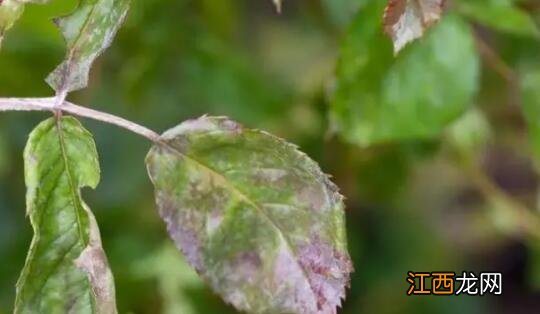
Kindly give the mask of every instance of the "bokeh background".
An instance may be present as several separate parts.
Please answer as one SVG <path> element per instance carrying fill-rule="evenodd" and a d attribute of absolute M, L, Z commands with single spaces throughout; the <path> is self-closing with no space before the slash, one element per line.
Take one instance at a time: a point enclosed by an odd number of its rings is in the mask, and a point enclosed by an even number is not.
<path fill-rule="evenodd" d="M 340 47 L 356 16 L 371 0 L 285 0 L 282 14 L 278 16 L 270 0 L 134 0 L 128 19 L 110 49 L 94 64 L 89 87 L 68 97 L 72 102 L 120 115 L 161 132 L 185 120 L 205 114 L 226 115 L 250 127 L 264 129 L 299 145 L 303 151 L 320 163 L 324 171 L 331 174 L 347 199 L 347 220 L 350 251 L 356 268 L 342 313 L 540 313 L 540 239 L 520 225 L 519 209 L 529 212 L 534 220 L 538 214 L 538 171 L 520 103 L 522 98 L 512 76 L 525 59 L 540 64 L 539 38 L 534 29 L 540 21 L 540 3 L 536 0 L 506 1 L 513 9 L 469 16 L 468 23 L 486 46 L 478 47 L 481 69 L 474 111 L 437 137 L 419 140 L 395 141 L 363 148 L 349 143 L 334 133 L 328 117 Z M 153 204 L 153 190 L 145 172 L 144 157 L 151 143 L 126 131 L 85 119 L 83 124 L 94 133 L 101 159 L 102 180 L 97 190 L 84 190 L 84 197 L 95 212 L 116 281 L 119 313 L 235 313 L 199 281 L 169 240 Z M 0 117 L 0 314 L 12 311 L 16 281 L 31 240 L 31 227 L 25 216 L 22 153 L 28 133 L 47 113 L 3 113 Z M 42 79 L 64 58 L 64 42 L 50 18 L 68 13 L 77 5 L 75 0 L 52 0 L 48 6 L 29 5 L 19 23 L 6 35 L 0 55 L 0 96 L 50 96 L 54 94 Z M 504 294 L 500 296 L 407 297 L 406 271 L 465 271 L 503 272 Z M 515 17 L 515 9 L 531 18 L 528 24 Z M 491 26 L 502 20 L 511 21 L 506 30 Z M 381 33 L 379 40 L 389 42 L 380 49 L 391 49 L 390 40 Z M 540 119 L 539 111 L 529 111 L 529 119 Z"/>

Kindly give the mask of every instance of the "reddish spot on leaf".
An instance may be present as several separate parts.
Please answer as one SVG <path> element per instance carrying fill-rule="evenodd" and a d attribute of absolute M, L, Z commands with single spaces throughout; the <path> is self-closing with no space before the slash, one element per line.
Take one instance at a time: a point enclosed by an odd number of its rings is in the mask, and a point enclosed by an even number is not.
<path fill-rule="evenodd" d="M 394 43 L 394 49 L 395 53 L 399 52 L 406 44 L 422 36 L 425 30 L 434 24 L 439 20 L 443 10 L 445 0 L 390 0 L 385 10 L 384 17 L 384 30 L 392 39 Z"/>

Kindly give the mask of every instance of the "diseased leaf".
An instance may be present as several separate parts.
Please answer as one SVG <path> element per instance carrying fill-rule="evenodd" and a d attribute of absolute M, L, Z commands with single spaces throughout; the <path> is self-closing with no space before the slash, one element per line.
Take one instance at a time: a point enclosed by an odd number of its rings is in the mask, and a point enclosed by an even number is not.
<path fill-rule="evenodd" d="M 352 266 L 347 250 L 343 200 L 336 187 L 315 163 L 293 145 L 262 131 L 246 129 L 224 117 L 203 117 L 196 120 L 187 121 L 163 134 L 161 143 L 153 147 L 147 158 L 148 171 L 156 190 L 156 198 L 160 214 L 165 221 L 169 232 L 190 263 L 225 300 L 241 310 L 253 313 L 335 313 L 344 296 Z"/>
<path fill-rule="evenodd" d="M 388 4 L 385 10 L 384 17 L 384 31 L 392 38 L 394 45 L 394 52 L 397 53 L 408 43 L 422 36 L 427 28 L 433 25 L 440 19 L 442 12 L 444 0 L 389 0 Z"/>
<path fill-rule="evenodd" d="M 397 58 L 393 56 L 390 44 L 382 38 L 379 18 L 385 4 L 381 1 L 374 1 L 361 10 L 352 25 L 342 45 L 337 70 L 336 86 L 331 103 L 330 114 L 333 129 L 349 142 L 364 146 L 393 141 L 433 138 L 441 133 L 447 125 L 460 116 L 471 105 L 477 89 L 479 70 L 479 61 L 470 28 L 460 17 L 450 14 L 431 30 L 424 39 L 402 52 Z"/>
<path fill-rule="evenodd" d="M 130 4 L 130 0 L 81 0 L 77 9 L 69 16 L 56 19 L 55 22 L 60 28 L 67 44 L 67 53 L 64 60 L 47 78 L 48 84 L 60 94 L 63 93 L 81 89 L 87 86 L 89 73 L 90 68 L 93 62 L 104 50 L 109 47 L 117 31 L 125 18 Z"/>
<path fill-rule="evenodd" d="M 16 20 L 18 20 L 24 10 L 24 5 L 18 1 L 12 0 L 5 0 L 0 3 L 0 46 L 1 46 L 5 32 L 9 30 L 12 27 Z"/>
<path fill-rule="evenodd" d="M 93 214 L 81 198 L 80 189 L 86 186 L 95 188 L 99 181 L 100 173 L 95 145 L 91 134 L 83 128 L 75 118 L 65 117 L 58 121 L 52 118 L 41 123 L 30 135 L 24 155 L 25 167 L 25 179 L 27 187 L 27 211 L 35 234 L 30 247 L 26 262 L 18 282 L 15 309 L 15 313 L 116 313 L 114 285 L 105 254 L 102 248 L 98 227 Z"/>
<path fill-rule="evenodd" d="M 9 30 L 20 17 L 24 10 L 24 5 L 27 3 L 40 3 L 40 4 L 48 2 L 48 0 L 0 0 L 0 48 L 2 43 L 5 32 Z"/>

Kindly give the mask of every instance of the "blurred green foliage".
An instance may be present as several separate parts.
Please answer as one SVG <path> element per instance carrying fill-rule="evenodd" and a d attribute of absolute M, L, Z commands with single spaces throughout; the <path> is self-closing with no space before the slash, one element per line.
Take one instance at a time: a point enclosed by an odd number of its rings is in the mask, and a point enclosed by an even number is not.
<path fill-rule="evenodd" d="M 356 268 L 342 313 L 537 313 L 540 309 L 538 240 L 520 236 L 518 230 L 501 230 L 493 202 L 474 185 L 470 172 L 460 166 L 463 157 L 476 163 L 501 189 L 532 209 L 537 209 L 539 133 L 540 47 L 538 36 L 540 9 L 537 0 L 452 1 L 441 24 L 393 58 L 390 40 L 381 34 L 383 0 L 325 0 L 285 1 L 282 15 L 277 15 L 271 1 L 235 0 L 149 0 L 134 2 L 127 21 L 112 46 L 93 66 L 89 88 L 69 96 L 72 101 L 123 116 L 159 131 L 205 113 L 228 116 L 248 126 L 267 130 L 297 144 L 331 174 L 347 199 L 349 248 Z M 145 140 L 111 126 L 82 121 L 95 135 L 102 166 L 102 182 L 95 191 L 85 190 L 83 195 L 95 212 L 116 281 L 118 304 L 120 313 L 235 313 L 185 268 L 181 255 L 171 248 L 164 227 L 155 210 L 152 189 L 145 173 L 143 159 L 150 145 Z M 14 284 L 23 265 L 32 232 L 25 216 L 22 150 L 30 129 L 48 115 L 41 113 L 5 113 L 0 118 L 0 313 L 10 313 L 14 298 Z M 76 6 L 76 0 L 53 0 L 48 6 L 27 5 L 21 20 L 6 34 L 0 54 L 0 96 L 47 96 L 53 94 L 43 79 L 63 59 L 65 48 L 60 33 L 49 19 L 68 13 Z M 502 297 L 406 297 L 406 273 L 412 271 L 503 271 L 505 289 Z"/>

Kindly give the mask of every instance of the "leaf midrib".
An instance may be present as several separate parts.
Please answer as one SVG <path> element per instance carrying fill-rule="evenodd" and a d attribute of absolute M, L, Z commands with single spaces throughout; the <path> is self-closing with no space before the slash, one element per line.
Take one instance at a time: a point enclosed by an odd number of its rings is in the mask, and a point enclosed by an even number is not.
<path fill-rule="evenodd" d="M 75 209 L 75 214 L 77 222 L 77 225 L 79 236 L 84 245 L 83 248 L 88 245 L 88 241 L 84 235 L 85 234 L 82 225 L 81 211 L 85 210 L 81 207 L 79 196 L 77 192 L 78 188 L 76 185 L 70 168 L 68 156 L 65 143 L 64 134 L 62 127 L 62 123 L 61 118 L 56 118 L 55 123 L 59 140 L 60 145 L 61 153 L 65 166 L 65 171 L 68 178 L 68 183 L 70 190 L 70 194 L 71 200 Z"/>
<path fill-rule="evenodd" d="M 65 142 L 61 118 L 55 118 L 53 128 L 55 128 L 57 133 L 59 142 L 61 159 L 64 163 L 65 168 L 56 179 L 57 182 L 61 176 L 63 171 L 68 177 L 68 183 L 70 190 L 70 194 L 71 200 L 75 209 L 75 214 L 77 222 L 77 227 L 80 240 L 84 244 L 83 248 L 87 246 L 88 242 L 84 236 L 84 232 L 80 215 L 81 209 L 78 194 L 74 193 L 75 189 L 74 188 L 75 184 L 71 172 L 68 161 L 67 151 L 65 147 Z M 39 224 L 36 228 L 32 242 L 30 251 L 26 261 L 34 261 L 34 257 L 36 252 L 35 244 L 36 246 L 40 237 L 39 228 L 42 222 L 42 218 L 40 218 L 38 222 Z M 67 255 L 79 241 L 75 241 L 68 249 L 66 249 L 62 257 L 57 261 L 49 272 L 50 275 L 57 269 Z M 31 264 L 26 264 L 21 275 L 21 281 L 16 283 L 18 287 L 24 287 L 26 284 L 27 277 L 30 272 Z M 23 302 L 18 293 L 17 294 L 14 312 L 18 313 Z M 36 290 L 41 291 L 45 285 L 47 280 Z M 48 203 L 48 201 L 52 194 L 52 191 L 47 198 L 47 200 L 44 204 Z M 40 293 L 36 293 L 32 298 L 37 298 Z M 40 216 L 44 215 L 43 210 Z M 50 128 L 47 132 L 51 132 Z M 50 278 L 49 274 L 46 278 Z"/>
<path fill-rule="evenodd" d="M 216 177 L 235 194 L 252 207 L 268 221 L 274 229 L 276 229 L 279 235 L 282 239 L 297 265 L 301 270 L 304 278 L 309 286 L 314 298 L 316 307 L 318 301 L 316 292 L 312 284 L 307 271 L 298 260 L 298 258 L 291 242 L 279 226 L 278 223 L 273 220 L 256 201 L 251 200 L 246 194 L 230 182 L 228 178 L 209 166 L 193 157 L 183 153 L 178 149 L 166 142 L 163 141 L 156 144 L 161 145 L 179 155 L 186 160 L 191 162 L 208 171 L 211 175 Z"/>
<path fill-rule="evenodd" d="M 89 24 L 89 22 L 94 13 L 99 1 L 97 1 L 91 8 L 89 13 L 82 26 L 80 31 L 74 41 L 69 50 L 66 62 L 69 71 L 66 71 L 62 77 L 62 82 L 61 86 L 60 91 L 56 91 L 60 93 L 67 91 L 67 83 L 68 85 L 67 78 L 72 72 L 71 68 L 73 63 L 74 53 L 78 44 Z M 81 2 L 79 6 L 76 10 L 80 8 L 80 6 L 87 5 Z M 71 15 L 64 18 L 67 19 L 73 15 L 73 12 Z"/>

